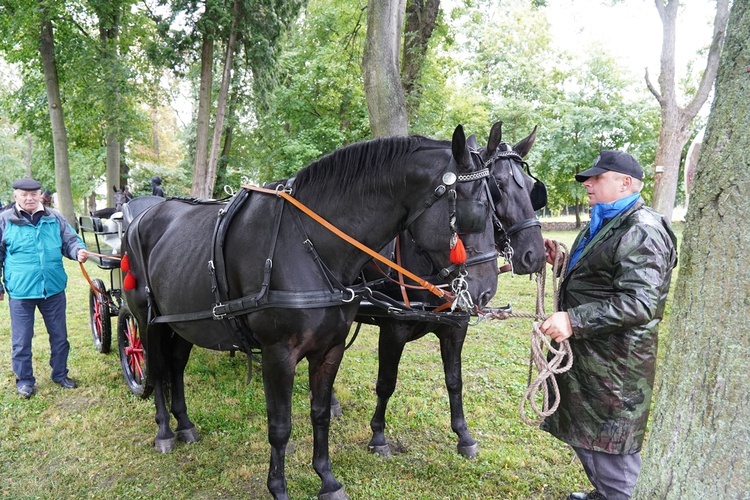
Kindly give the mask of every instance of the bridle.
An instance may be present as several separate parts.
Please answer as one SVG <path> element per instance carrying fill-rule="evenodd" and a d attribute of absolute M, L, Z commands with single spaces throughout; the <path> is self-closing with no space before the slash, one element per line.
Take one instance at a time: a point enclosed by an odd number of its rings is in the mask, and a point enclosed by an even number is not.
<path fill-rule="evenodd" d="M 506 262 L 510 264 L 510 270 L 513 274 L 513 266 L 512 261 L 514 253 L 510 237 L 526 229 L 541 227 L 541 222 L 535 217 L 528 218 L 515 223 L 506 229 L 502 223 L 496 207 L 501 200 L 502 196 L 496 177 L 492 176 L 493 182 L 488 182 L 489 195 L 492 202 L 492 215 L 496 233 L 501 238 L 496 243 Z M 530 195 L 532 201 L 532 208 L 536 211 L 546 206 L 546 187 L 539 179 L 531 175 L 527 164 L 520 155 L 504 142 L 499 144 L 495 151 L 483 164 L 486 169 L 491 169 L 497 160 L 506 159 L 517 162 L 525 166 L 528 175 L 536 180 Z M 512 174 L 515 178 L 516 172 L 512 170 Z M 481 157 L 480 153 L 476 152 Z"/>

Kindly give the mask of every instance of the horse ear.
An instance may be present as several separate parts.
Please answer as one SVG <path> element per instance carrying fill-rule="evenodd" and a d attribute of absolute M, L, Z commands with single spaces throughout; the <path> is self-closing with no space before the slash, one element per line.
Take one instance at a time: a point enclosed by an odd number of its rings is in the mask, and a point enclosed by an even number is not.
<path fill-rule="evenodd" d="M 115 187 L 113 184 L 112 189 L 113 187 L 113 192 L 115 192 L 116 194 L 117 190 L 116 185 Z"/>
<path fill-rule="evenodd" d="M 488 140 L 487 148 L 487 153 L 491 156 L 495 151 L 502 140 L 502 121 L 498 121 L 492 126 Z"/>
<path fill-rule="evenodd" d="M 523 158 L 527 155 L 533 146 L 535 141 L 538 127 L 536 125 L 530 135 L 513 146 L 513 150 L 517 153 Z"/>
<path fill-rule="evenodd" d="M 479 149 L 477 139 L 475 134 L 471 134 L 467 139 L 466 142 L 469 148 L 473 150 L 477 150 Z"/>
<path fill-rule="evenodd" d="M 457 163 L 461 164 L 466 154 L 466 139 L 465 134 L 463 128 L 461 124 L 459 124 L 454 131 L 452 139 L 452 152 L 453 156 Z"/>

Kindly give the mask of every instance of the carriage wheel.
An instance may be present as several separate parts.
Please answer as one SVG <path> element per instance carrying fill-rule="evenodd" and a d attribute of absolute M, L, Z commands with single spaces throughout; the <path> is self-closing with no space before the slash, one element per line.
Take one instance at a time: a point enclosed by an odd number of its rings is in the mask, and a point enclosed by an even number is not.
<path fill-rule="evenodd" d="M 111 317 L 108 298 L 104 282 L 100 279 L 94 279 L 92 282 L 93 286 L 89 293 L 90 321 L 94 344 L 97 350 L 101 353 L 109 353 L 111 345 Z"/>
<path fill-rule="evenodd" d="M 146 365 L 145 350 L 139 332 L 137 321 L 125 304 L 124 304 L 119 313 L 118 320 L 118 341 L 120 358 L 124 379 L 130 390 L 134 395 L 144 399 L 148 398 L 153 390 L 153 386 L 149 383 Z"/>

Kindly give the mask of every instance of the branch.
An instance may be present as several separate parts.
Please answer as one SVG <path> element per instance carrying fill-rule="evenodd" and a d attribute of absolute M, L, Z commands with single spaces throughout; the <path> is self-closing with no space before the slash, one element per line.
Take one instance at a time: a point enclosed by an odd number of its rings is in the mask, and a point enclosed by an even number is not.
<path fill-rule="evenodd" d="M 645 73 L 644 77 L 648 90 L 652 93 L 659 103 L 661 103 L 662 97 L 660 93 L 652 83 L 649 76 L 648 68 L 645 68 Z"/>
<path fill-rule="evenodd" d="M 725 37 L 729 14 L 729 0 L 717 0 L 717 9 L 714 21 L 714 25 L 713 36 L 706 63 L 706 67 L 703 74 L 697 91 L 693 98 L 685 107 L 685 111 L 693 116 L 696 115 L 707 99 L 713 87 L 718 70 L 720 56 Z"/>

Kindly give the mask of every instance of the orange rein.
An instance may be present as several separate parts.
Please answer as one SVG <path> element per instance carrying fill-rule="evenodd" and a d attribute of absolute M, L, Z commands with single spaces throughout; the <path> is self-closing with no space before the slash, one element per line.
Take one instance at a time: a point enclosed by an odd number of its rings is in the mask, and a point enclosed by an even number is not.
<path fill-rule="evenodd" d="M 243 185 L 245 189 L 279 196 L 291 203 L 321 225 L 348 243 L 414 281 L 438 297 L 451 301 L 455 298 L 452 294 L 443 290 L 412 273 L 406 269 L 375 251 L 371 249 L 337 228 L 312 210 L 283 190 L 268 189 L 254 186 Z"/>
<path fill-rule="evenodd" d="M 86 270 L 83 262 L 79 262 L 80 267 L 83 275 L 86 280 L 94 291 L 104 296 L 108 296 L 107 295 L 105 290 L 100 290 L 93 282 Z M 118 255 L 110 255 L 100 254 L 93 252 L 88 251 L 89 256 L 96 256 L 102 258 L 106 258 L 116 260 L 121 260 L 121 257 Z"/>

